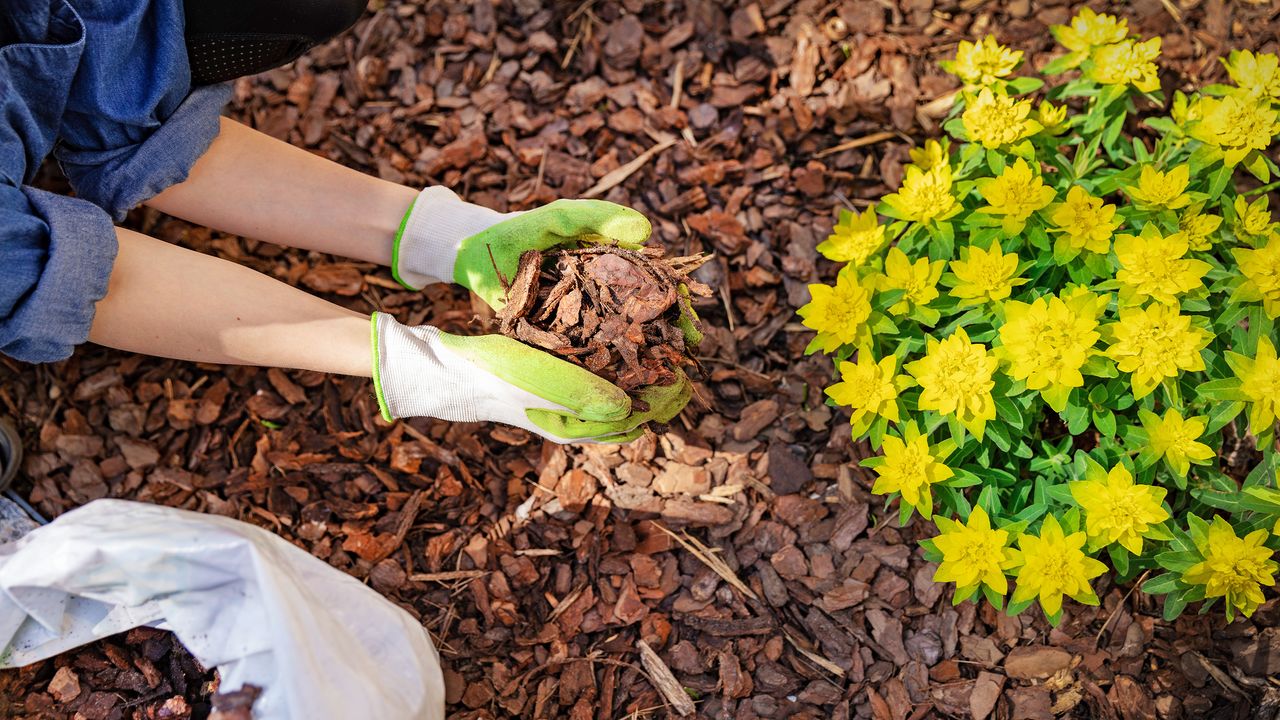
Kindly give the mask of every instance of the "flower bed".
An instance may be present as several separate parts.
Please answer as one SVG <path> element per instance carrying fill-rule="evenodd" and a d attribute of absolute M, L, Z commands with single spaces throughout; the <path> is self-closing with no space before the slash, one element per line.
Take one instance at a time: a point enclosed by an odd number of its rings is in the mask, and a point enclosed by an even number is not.
<path fill-rule="evenodd" d="M 1280 377 L 1275 319 L 1280 315 L 1280 237 L 1267 205 L 1280 171 L 1266 152 L 1280 129 L 1280 70 L 1275 55 L 1233 52 L 1225 63 L 1233 82 L 1166 99 L 1157 80 L 1160 39 L 1131 38 L 1125 21 L 1085 10 L 1053 33 L 1067 51 L 1039 71 L 1044 78 L 1015 75 L 1023 55 L 991 39 L 961 44 L 955 59 L 942 65 L 965 83 L 945 128 L 950 137 L 913 151 L 901 188 L 862 213 L 844 211 L 819 252 L 843 265 L 833 286 L 810 285 L 812 300 L 798 313 L 817 334 L 808 349 L 833 355 L 840 379 L 825 391 L 833 403 L 851 408 L 852 433 L 881 454 L 862 462 L 878 476 L 871 491 L 897 501 L 901 523 L 916 513 L 935 522 L 940 535 L 923 543 L 939 582 L 955 583 L 955 602 L 979 596 L 1015 615 L 1037 602 L 1052 623 L 1061 619 L 1063 598 L 1097 604 L 1091 581 L 1109 570 L 1120 583 L 1141 577 L 1142 591 L 1163 596 L 1169 619 L 1200 600 L 1202 613 L 1222 598 L 1227 616 L 1252 614 L 1274 581 L 1280 499 L 1275 429 Z"/>

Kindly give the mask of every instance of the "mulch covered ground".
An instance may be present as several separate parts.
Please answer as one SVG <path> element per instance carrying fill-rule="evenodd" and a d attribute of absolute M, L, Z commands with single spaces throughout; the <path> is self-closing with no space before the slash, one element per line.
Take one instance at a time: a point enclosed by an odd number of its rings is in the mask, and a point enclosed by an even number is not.
<path fill-rule="evenodd" d="M 842 205 L 860 206 L 898 184 L 911 142 L 936 133 L 955 82 L 935 67 L 961 40 L 992 32 L 1042 65 L 1051 49 L 1047 25 L 1066 21 L 1074 8 L 1059 3 L 909 0 L 783 0 L 744 2 L 612 0 L 413 3 L 378 0 L 354 30 L 283 70 L 237 82 L 233 116 L 355 168 L 415 186 L 442 183 L 499 210 L 526 208 L 558 198 L 591 195 L 631 205 L 648 215 L 669 255 L 717 253 L 695 276 L 716 291 L 698 307 L 708 326 L 695 400 L 665 435 L 617 447 L 561 448 L 507 427 L 454 425 L 430 420 L 382 423 L 368 381 L 312 373 L 177 363 L 85 347 L 65 364 L 31 368 L 0 358 L 0 408 L 19 418 L 31 455 L 19 487 L 48 516 L 100 497 L 120 497 L 232 516 L 273 530 L 401 604 L 430 628 L 446 661 L 449 710 L 455 718 L 611 718 L 676 716 L 652 679 L 666 666 L 706 718 L 1145 718 L 1274 716 L 1280 696 L 1268 676 L 1280 672 L 1280 602 L 1266 604 L 1249 623 L 1190 615 L 1170 625 L 1148 599 L 1100 582 L 1101 608 L 1069 605 L 1061 628 L 951 601 L 917 551 L 918 526 L 901 527 L 869 491 L 843 416 L 822 403 L 830 361 L 801 353 L 810 336 L 793 317 L 811 282 L 833 276 L 814 249 Z M 136 631 L 22 670 L 0 673 L 2 717 L 182 718 L 207 714 L 212 678 L 161 633 Z M 464 291 L 444 286 L 407 294 L 380 268 L 223 235 L 139 210 L 134 228 L 254 267 L 348 306 L 469 333 L 489 326 Z M 1222 77 L 1216 58 L 1235 46 L 1276 51 L 1274 4 L 1146 0 L 1119 8 L 1138 32 L 1164 35 L 1167 91 Z M 641 640 L 661 659 L 641 665 Z"/>

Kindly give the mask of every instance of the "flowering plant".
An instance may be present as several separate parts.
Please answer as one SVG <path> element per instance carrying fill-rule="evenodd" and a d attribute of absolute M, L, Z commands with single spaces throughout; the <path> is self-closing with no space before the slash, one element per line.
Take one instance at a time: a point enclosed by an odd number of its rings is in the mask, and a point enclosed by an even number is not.
<path fill-rule="evenodd" d="M 1023 54 L 986 39 L 961 43 L 955 59 L 942 65 L 963 81 L 943 139 L 912 151 L 901 187 L 861 214 L 845 210 L 819 252 L 842 265 L 834 286 L 815 285 L 800 317 L 817 334 L 807 351 L 832 354 L 840 378 L 826 391 L 832 403 L 852 409 L 852 433 L 880 454 L 863 462 L 877 477 L 871 491 L 897 502 L 901 523 L 917 513 L 936 524 L 938 535 L 922 543 L 940 582 L 955 583 L 954 601 L 980 597 L 1014 615 L 1037 603 L 1052 623 L 1060 620 L 1064 598 L 1097 605 L 1094 580 L 1111 570 L 1116 583 L 1142 577 L 1142 591 L 1161 596 L 1170 619 L 1198 600 L 1206 610 L 1221 598 L 1228 617 L 1252 614 L 1275 581 L 1280 511 L 1276 431 L 1280 384 L 1276 318 L 1280 316 L 1280 233 L 1267 205 L 1280 170 L 1266 152 L 1280 131 L 1280 64 L 1274 55 L 1236 51 L 1223 62 L 1233 82 L 1165 100 L 1158 82 L 1159 39 L 1132 38 L 1124 20 L 1086 10 L 1052 32 L 1067 51 L 1042 69 L 1040 77 L 1015 76 Z"/>

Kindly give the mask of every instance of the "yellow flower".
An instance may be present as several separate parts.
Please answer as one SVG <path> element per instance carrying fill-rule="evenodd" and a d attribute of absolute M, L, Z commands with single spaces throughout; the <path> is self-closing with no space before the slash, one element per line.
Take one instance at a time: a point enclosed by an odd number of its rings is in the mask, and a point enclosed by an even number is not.
<path fill-rule="evenodd" d="M 1064 124 L 1067 117 L 1067 107 L 1063 105 L 1056 106 L 1047 101 L 1042 101 L 1038 108 L 1037 115 L 1037 120 L 1044 130 L 1051 134 L 1058 134 L 1065 130 Z"/>
<path fill-rule="evenodd" d="M 1071 495 L 1084 511 L 1087 534 L 1092 548 L 1097 549 L 1116 542 L 1135 555 L 1142 555 L 1144 536 L 1149 536 L 1153 527 L 1169 519 L 1170 515 L 1162 506 L 1167 490 L 1156 486 L 1137 484 L 1128 469 L 1118 464 L 1107 473 L 1101 466 L 1091 465 L 1086 469 L 1086 480 L 1068 483 Z"/>
<path fill-rule="evenodd" d="M 877 252 L 885 242 L 885 228 L 878 223 L 874 207 L 869 207 L 861 214 L 840 209 L 838 221 L 829 237 L 815 248 L 825 257 L 835 262 L 846 262 L 858 266 L 864 265 L 872 254 Z"/>
<path fill-rule="evenodd" d="M 1234 167 L 1254 150 L 1265 150 L 1271 143 L 1273 138 L 1280 130 L 1277 111 L 1272 106 L 1269 98 L 1260 98 L 1239 92 L 1226 95 L 1220 98 L 1204 97 L 1198 101 L 1200 119 L 1188 130 L 1191 137 L 1221 150 L 1224 154 L 1224 163 L 1229 167 Z"/>
<path fill-rule="evenodd" d="M 1113 339 L 1105 354 L 1116 362 L 1120 371 L 1130 373 L 1135 398 L 1140 399 L 1149 394 L 1163 379 L 1176 377 L 1183 371 L 1201 371 L 1205 368 L 1201 352 L 1213 337 L 1206 331 L 1191 325 L 1191 317 L 1180 315 L 1177 307 L 1156 303 L 1143 308 L 1121 307 L 1118 321 L 1104 327 Z"/>
<path fill-rule="evenodd" d="M 932 498 L 930 486 L 952 477 L 953 471 L 931 453 L 926 436 L 922 435 L 913 423 L 905 427 L 902 439 L 891 435 L 885 437 L 883 462 L 873 468 L 878 476 L 872 487 L 872 493 L 883 495 L 896 492 L 900 494 L 903 502 L 917 510 L 927 519 L 932 515 Z"/>
<path fill-rule="evenodd" d="M 877 286 L 880 291 L 895 290 L 902 290 L 906 292 L 901 299 L 890 308 L 890 312 L 896 315 L 907 313 L 911 308 L 924 306 L 939 296 L 936 287 L 946 262 L 941 260 L 931 262 L 925 256 L 912 263 L 903 251 L 896 246 L 890 249 L 886 257 L 884 272 L 877 280 Z"/>
<path fill-rule="evenodd" d="M 1054 25 L 1050 28 L 1057 40 L 1068 49 L 1075 52 L 1086 52 L 1096 47 L 1118 43 L 1128 36 L 1127 20 L 1107 14 L 1096 14 L 1092 9 L 1085 7 L 1073 18 L 1069 26 Z"/>
<path fill-rule="evenodd" d="M 827 353 L 833 352 L 841 346 L 869 339 L 869 333 L 866 324 L 871 312 L 870 291 L 862 286 L 853 272 L 840 271 L 835 287 L 819 284 L 809 284 L 812 300 L 798 311 L 804 326 L 817 331 L 817 335 L 811 345 Z"/>
<path fill-rule="evenodd" d="M 1178 305 L 1177 296 L 1203 286 L 1202 279 L 1212 266 L 1201 260 L 1183 258 L 1189 249 L 1186 236 L 1179 232 L 1164 237 L 1154 224 L 1147 223 L 1139 236 L 1117 235 L 1114 249 L 1121 268 L 1115 276 L 1122 286 L 1120 296 L 1122 304 L 1141 304 L 1147 297 L 1169 305 Z"/>
<path fill-rule="evenodd" d="M 1236 376 L 1241 382 L 1241 390 L 1251 403 L 1250 414 L 1250 431 L 1256 436 L 1261 435 L 1271 428 L 1280 412 L 1280 361 L 1277 357 L 1277 350 L 1270 338 L 1264 335 L 1258 341 L 1256 356 L 1252 358 L 1230 351 L 1226 352 L 1226 357 Z"/>
<path fill-rule="evenodd" d="M 1006 319 L 999 331 L 1001 342 L 996 355 L 1009 366 L 1007 371 L 1012 378 L 1026 382 L 1028 388 L 1039 391 L 1047 403 L 1057 412 L 1064 411 L 1071 390 L 1084 384 L 1081 369 L 1089 358 L 1097 354 L 1094 346 L 1099 338 L 1097 318 L 1105 310 L 1108 300 L 1085 290 L 1078 290 L 1059 297 L 1039 297 L 1030 304 L 1014 301 L 1005 302 Z"/>
<path fill-rule="evenodd" d="M 1238 299 L 1248 302 L 1261 301 L 1266 315 L 1273 319 L 1280 317 L 1280 235 L 1273 233 L 1265 246 L 1259 249 L 1249 249 L 1239 248 L 1231 250 L 1245 279 L 1238 293 Z"/>
<path fill-rule="evenodd" d="M 924 171 L 949 164 L 948 147 L 936 140 L 929 139 L 922 148 L 913 148 L 909 150 L 910 159 L 914 165 Z"/>
<path fill-rule="evenodd" d="M 1010 539 L 1006 530 L 992 528 L 988 514 L 981 506 L 975 506 L 969 516 L 968 524 L 964 524 L 939 516 L 935 521 L 941 533 L 933 539 L 933 544 L 943 556 L 933 578 L 934 582 L 955 582 L 957 597 L 968 597 L 984 585 L 1002 597 L 1008 592 L 1008 584 L 1004 570 L 1012 564 L 1012 551 L 1008 546 Z"/>
<path fill-rule="evenodd" d="M 1188 165 L 1184 164 L 1175 167 L 1164 174 L 1150 165 L 1144 165 L 1137 186 L 1126 186 L 1126 190 L 1130 197 L 1139 204 L 1150 207 L 1176 210 L 1186 206 L 1192 201 L 1186 192 L 1190 177 Z"/>
<path fill-rule="evenodd" d="M 1082 549 L 1086 541 L 1085 531 L 1065 535 L 1056 517 L 1048 514 L 1044 519 L 1039 537 L 1024 533 L 1020 535 L 1014 557 L 1020 565 L 1016 574 L 1017 586 L 1012 597 L 1012 602 L 1019 603 L 1037 599 L 1046 615 L 1054 618 L 1061 610 L 1064 596 L 1089 605 L 1098 605 L 1098 599 L 1088 581 L 1104 573 L 1106 568 L 1102 563 L 1085 555 Z"/>
<path fill-rule="evenodd" d="M 1041 124 L 1028 118 L 1033 106 L 1029 100 L 1016 100 L 1006 95 L 993 93 L 989 88 L 983 88 L 975 98 L 969 98 L 961 118 L 967 137 L 989 149 L 995 149 L 1010 145 L 1039 131 Z"/>
<path fill-rule="evenodd" d="M 1215 215 L 1199 213 L 1204 204 L 1202 203 L 1187 209 L 1179 218 L 1179 230 L 1186 235 L 1190 249 L 1196 251 L 1205 251 L 1210 250 L 1216 238 L 1216 233 L 1223 221 L 1222 217 Z"/>
<path fill-rule="evenodd" d="M 1050 214 L 1050 219 L 1063 233 L 1056 242 L 1062 249 L 1061 255 L 1073 257 L 1082 250 L 1103 254 L 1109 252 L 1112 235 L 1121 222 L 1116 216 L 1117 207 L 1091 195 L 1079 186 L 1073 186 L 1069 190 L 1065 201 L 1054 206 Z"/>
<path fill-rule="evenodd" d="M 1239 537 L 1232 526 L 1219 516 L 1215 516 L 1205 538 L 1196 540 L 1196 546 L 1204 560 L 1183 572 L 1182 581 L 1188 584 L 1205 586 L 1205 597 L 1210 598 L 1225 597 L 1227 618 L 1233 620 L 1233 611 L 1237 610 L 1246 617 L 1250 616 L 1265 599 L 1261 588 L 1275 585 L 1274 575 L 1278 566 L 1272 559 L 1273 552 L 1264 545 L 1269 533 L 1264 529 L 1255 530 L 1244 538 Z"/>
<path fill-rule="evenodd" d="M 1237 234 L 1247 239 L 1260 238 L 1269 234 L 1275 227 L 1268 207 L 1269 203 L 1268 197 L 1264 194 L 1250 204 L 1244 196 L 1237 196 L 1233 203 L 1233 207 L 1236 214 L 1235 230 Z"/>
<path fill-rule="evenodd" d="M 1223 63 L 1233 81 L 1243 90 L 1254 96 L 1263 97 L 1280 98 L 1280 61 L 1275 54 L 1267 53 L 1255 54 L 1248 50 L 1233 50 Z"/>
<path fill-rule="evenodd" d="M 1184 419 L 1180 412 L 1170 407 L 1162 418 L 1147 410 L 1139 410 L 1139 416 L 1148 436 L 1148 445 L 1152 453 L 1157 459 L 1164 458 L 1179 476 L 1186 477 L 1191 463 L 1204 464 L 1216 455 L 1213 450 L 1197 440 L 1203 435 L 1206 425 L 1206 419 L 1200 415 Z"/>
<path fill-rule="evenodd" d="M 989 250 L 974 246 L 961 247 L 960 259 L 951 261 L 950 268 L 955 278 L 954 288 L 949 292 L 952 296 L 967 301 L 961 304 L 978 304 L 985 301 L 999 302 L 1009 297 L 1013 287 L 1027 283 L 1027 279 L 1016 277 L 1019 260 L 1017 253 L 1002 254 L 1002 248 L 997 240 Z"/>
<path fill-rule="evenodd" d="M 1109 85 L 1131 85 L 1142 92 L 1153 92 L 1159 89 L 1158 68 L 1153 61 L 1160 56 L 1161 38 L 1156 37 L 1144 42 L 1127 39 L 1092 50 L 1091 58 L 1092 66 L 1087 74 L 1090 78 L 1099 83 Z"/>
<path fill-rule="evenodd" d="M 1043 183 L 1023 158 L 1019 158 L 1013 165 L 1006 166 L 999 177 L 978 180 L 978 190 L 989 205 L 977 211 L 992 215 L 1004 216 L 1002 226 L 1005 233 L 1011 236 L 1021 233 L 1027 220 L 1033 212 L 1045 207 L 1053 200 L 1054 190 Z"/>
<path fill-rule="evenodd" d="M 890 355 L 876 362 L 869 351 L 859 350 L 856 363 L 844 361 L 839 363 L 841 381 L 826 389 L 826 393 L 838 404 L 852 409 L 851 425 L 856 439 L 864 433 L 877 415 L 895 423 L 899 422 L 898 394 L 906 387 L 908 380 L 904 377 L 896 375 L 896 357 Z"/>
<path fill-rule="evenodd" d="M 943 415 L 955 415 L 962 425 L 981 441 L 986 422 L 995 418 L 995 407 L 991 392 L 994 385 L 992 378 L 998 363 L 983 344 L 971 343 L 965 329 L 959 328 L 950 337 L 940 342 L 932 337 L 928 337 L 925 357 L 904 365 L 904 369 L 914 377 L 922 389 L 918 404 L 919 410 L 934 410 Z"/>
<path fill-rule="evenodd" d="M 960 42 L 955 59 L 948 63 L 943 63 L 944 68 L 958 77 L 967 85 L 989 85 L 1004 77 L 1009 76 L 1021 61 L 1023 56 L 1023 52 L 1012 50 L 999 44 L 992 35 L 988 35 L 976 44 L 966 41 Z"/>
<path fill-rule="evenodd" d="M 905 220 L 926 223 L 932 220 L 944 220 L 958 213 L 961 209 L 952 192 L 952 173 L 949 165 L 937 165 L 926 172 L 909 164 L 905 169 L 904 183 L 897 193 L 886 195 L 883 199 L 884 204 L 895 211 L 898 217 Z"/>

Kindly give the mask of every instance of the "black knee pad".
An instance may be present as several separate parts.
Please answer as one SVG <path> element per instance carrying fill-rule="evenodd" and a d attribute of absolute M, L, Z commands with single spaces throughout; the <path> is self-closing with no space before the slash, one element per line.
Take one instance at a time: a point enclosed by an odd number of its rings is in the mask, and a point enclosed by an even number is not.
<path fill-rule="evenodd" d="M 290 62 L 315 45 L 325 42 L 351 27 L 365 10 L 367 0 L 183 0 L 186 17 L 186 39 L 193 85 L 205 85 L 261 72 Z"/>

